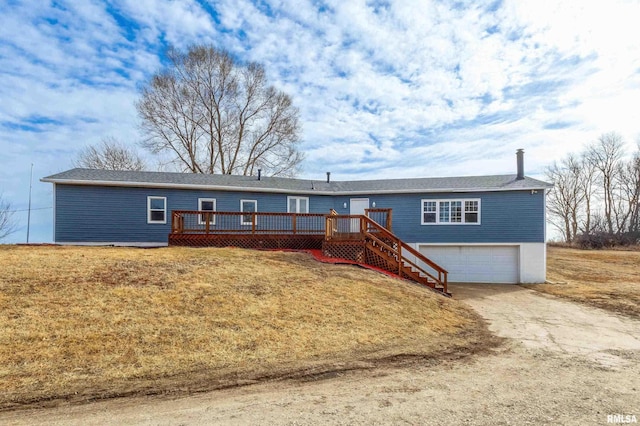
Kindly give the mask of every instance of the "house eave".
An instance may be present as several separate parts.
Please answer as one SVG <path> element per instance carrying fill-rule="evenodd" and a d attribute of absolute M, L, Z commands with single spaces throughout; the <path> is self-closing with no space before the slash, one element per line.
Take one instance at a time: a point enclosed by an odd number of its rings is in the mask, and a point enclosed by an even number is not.
<path fill-rule="evenodd" d="M 128 187 L 157 188 L 155 189 L 189 189 L 213 191 L 229 191 L 248 192 L 315 195 L 340 196 L 365 195 L 400 194 L 449 193 L 495 192 L 519 191 L 546 190 L 550 188 L 542 185 L 512 188 L 506 187 L 462 188 L 426 188 L 404 189 L 372 190 L 332 191 L 308 189 L 289 189 L 262 187 L 248 187 L 216 185 L 183 184 L 171 183 L 136 182 L 126 181 L 104 181 L 90 180 L 56 179 L 43 178 L 39 181 L 56 184 L 95 186 Z"/>

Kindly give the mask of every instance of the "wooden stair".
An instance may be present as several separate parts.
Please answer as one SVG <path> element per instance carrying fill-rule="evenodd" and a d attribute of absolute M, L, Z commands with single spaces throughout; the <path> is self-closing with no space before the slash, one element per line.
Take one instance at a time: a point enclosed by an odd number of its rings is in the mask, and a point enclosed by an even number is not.
<path fill-rule="evenodd" d="M 399 243 L 385 242 L 372 233 L 367 233 L 365 236 L 365 246 L 367 251 L 366 258 L 368 264 L 375 266 L 393 273 L 401 277 L 429 287 L 446 295 L 450 295 L 447 290 L 446 270 L 435 264 L 418 252 L 412 253 L 417 259 L 429 265 L 433 264 L 432 268 L 443 275 L 436 277 L 434 273 L 429 272 L 402 254 L 402 251 L 414 251 L 412 248 L 401 241 Z"/>
<path fill-rule="evenodd" d="M 351 222 L 348 226 L 353 227 L 354 216 L 346 216 L 332 215 L 327 218 L 327 229 L 337 230 L 333 233 L 328 232 L 323 247 L 325 255 L 345 258 L 372 266 L 392 273 L 404 279 L 410 280 L 428 287 L 447 296 L 451 295 L 447 289 L 447 271 L 403 241 L 386 228 L 364 215 L 358 217 L 360 223 L 359 238 L 355 239 L 352 231 L 348 240 L 342 238 L 340 222 L 343 218 Z"/>

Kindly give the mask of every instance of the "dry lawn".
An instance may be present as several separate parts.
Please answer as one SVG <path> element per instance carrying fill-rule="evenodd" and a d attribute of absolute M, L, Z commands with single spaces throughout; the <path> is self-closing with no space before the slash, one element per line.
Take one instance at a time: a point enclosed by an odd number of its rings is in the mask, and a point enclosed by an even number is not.
<path fill-rule="evenodd" d="M 552 284 L 535 284 L 527 287 L 537 290 L 633 317 L 640 318 L 640 251 L 604 250 L 582 250 L 548 246 L 548 261 L 547 278 Z"/>
<path fill-rule="evenodd" d="M 357 267 L 320 264 L 304 253 L 262 252 L 233 249 L 200 249 L 178 248 L 146 249 L 83 247 L 0 247 L 0 408 L 13 408 L 27 404 L 55 404 L 62 400 L 79 401 L 123 395 L 202 391 L 276 377 L 301 375 L 348 368 L 410 354 L 428 358 L 461 356 L 496 344 L 481 320 L 464 305 L 420 287 Z"/>

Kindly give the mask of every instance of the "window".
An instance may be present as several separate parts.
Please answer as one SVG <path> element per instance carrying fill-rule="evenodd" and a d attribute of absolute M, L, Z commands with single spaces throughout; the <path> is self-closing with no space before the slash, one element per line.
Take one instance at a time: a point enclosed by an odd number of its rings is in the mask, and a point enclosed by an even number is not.
<path fill-rule="evenodd" d="M 441 223 L 446 223 L 450 222 L 450 202 L 446 201 L 442 201 L 444 202 L 439 202 L 439 218 L 438 222 Z"/>
<path fill-rule="evenodd" d="M 422 224 L 480 224 L 480 199 L 468 199 L 466 200 L 422 200 Z"/>
<path fill-rule="evenodd" d="M 216 212 L 216 200 L 211 198 L 198 198 L 198 210 L 208 212 Z M 215 225 L 215 221 L 216 219 L 215 215 L 211 214 L 200 214 L 198 221 L 198 225 L 205 225 L 208 219 L 209 225 Z"/>
<path fill-rule="evenodd" d="M 423 201 L 423 223 L 436 223 L 437 207 L 437 201 Z"/>
<path fill-rule="evenodd" d="M 288 206 L 287 213 L 309 213 L 309 201 L 308 197 L 299 197 L 290 196 L 288 199 Z"/>
<path fill-rule="evenodd" d="M 462 219 L 462 201 L 437 201 L 439 213 L 439 219 L 437 223 L 464 223 Z"/>
<path fill-rule="evenodd" d="M 240 206 L 241 212 L 247 212 L 252 213 L 257 212 L 257 200 L 240 200 Z M 249 215 L 241 215 L 241 225 L 252 225 L 253 221 L 252 220 L 252 215 L 248 214 Z"/>
<path fill-rule="evenodd" d="M 451 205 L 451 210 L 450 219 L 451 223 L 461 223 L 462 221 L 462 202 L 460 201 L 452 201 L 450 207 Z"/>
<path fill-rule="evenodd" d="M 150 224 L 166 224 L 166 197 L 147 196 L 148 206 L 148 215 L 147 222 Z"/>
<path fill-rule="evenodd" d="M 474 200 L 472 201 L 465 201 L 465 223 L 479 223 L 479 201 Z"/>

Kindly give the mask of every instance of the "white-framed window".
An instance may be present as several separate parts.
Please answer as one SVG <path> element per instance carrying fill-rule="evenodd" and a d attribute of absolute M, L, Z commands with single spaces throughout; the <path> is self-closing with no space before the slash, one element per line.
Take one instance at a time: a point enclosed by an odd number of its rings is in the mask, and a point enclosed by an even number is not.
<path fill-rule="evenodd" d="M 257 212 L 257 200 L 240 200 L 240 211 L 243 212 L 252 213 Z M 241 215 L 241 225 L 252 225 L 252 214 L 246 215 Z"/>
<path fill-rule="evenodd" d="M 166 224 L 166 197 L 148 196 L 147 199 L 148 214 L 147 221 L 148 224 Z"/>
<path fill-rule="evenodd" d="M 198 211 L 211 212 L 216 212 L 216 199 L 210 198 L 198 198 Z M 215 225 L 216 217 L 212 214 L 200 214 L 198 218 L 198 224 L 202 225 L 206 224 L 208 218 L 208 220 L 210 225 Z"/>
<path fill-rule="evenodd" d="M 480 200 L 465 200 L 464 215 L 464 219 L 465 223 L 480 223 Z"/>
<path fill-rule="evenodd" d="M 289 196 L 287 199 L 287 213 L 309 213 L 309 198 L 305 197 Z"/>
<path fill-rule="evenodd" d="M 431 223 L 437 223 L 437 207 L 438 201 L 422 200 L 423 211 L 422 220 L 422 224 Z"/>
<path fill-rule="evenodd" d="M 439 200 L 422 199 L 421 222 L 422 225 L 447 224 L 467 224 L 480 225 L 480 199 Z"/>

